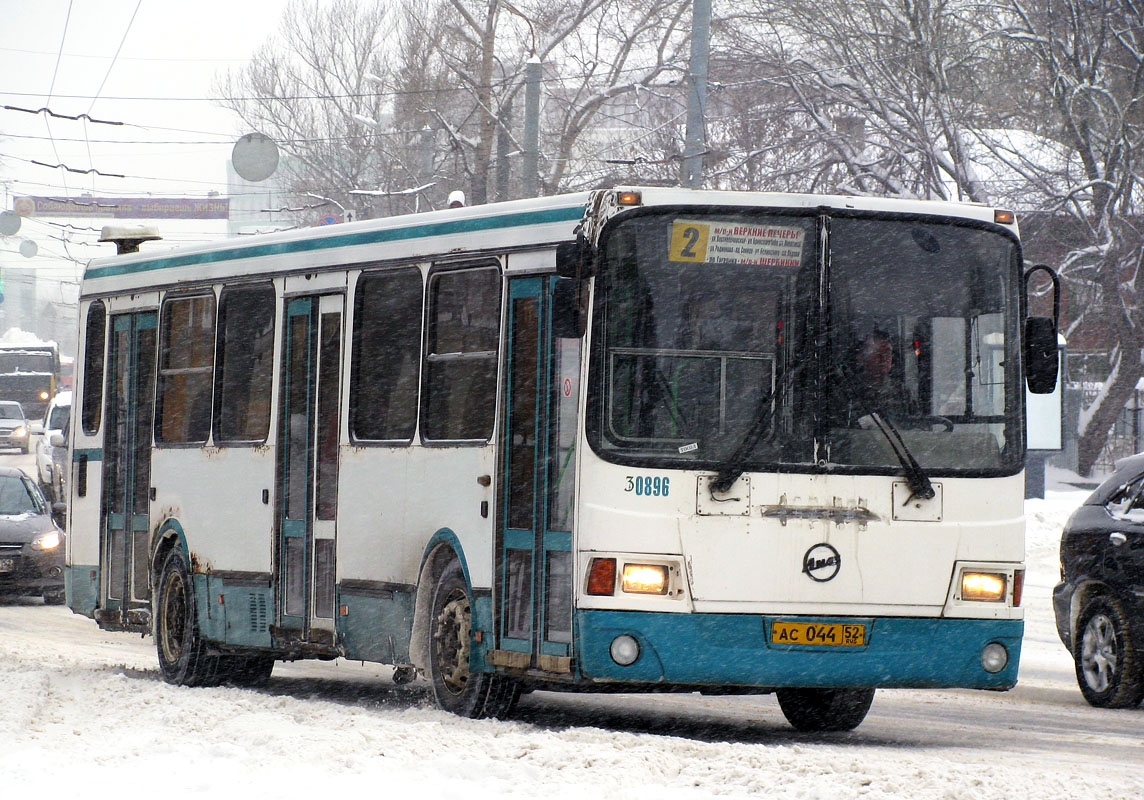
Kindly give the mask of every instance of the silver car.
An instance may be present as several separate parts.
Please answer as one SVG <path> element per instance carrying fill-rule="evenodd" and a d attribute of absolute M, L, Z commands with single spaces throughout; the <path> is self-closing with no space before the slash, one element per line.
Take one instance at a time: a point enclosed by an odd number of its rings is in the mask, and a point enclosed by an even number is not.
<path fill-rule="evenodd" d="M 51 442 L 52 435 L 63 431 L 69 418 L 72 404 L 72 391 L 65 391 L 57 394 L 50 402 L 41 421 L 32 422 L 29 427 L 33 439 L 36 464 L 36 478 L 42 491 L 50 502 L 63 500 L 56 492 L 55 488 L 59 482 L 58 477 L 53 474 L 53 446 Z"/>
<path fill-rule="evenodd" d="M 29 435 L 28 424 L 20 403 L 13 401 L 0 401 L 0 447 L 15 448 L 24 453 L 29 453 Z"/>

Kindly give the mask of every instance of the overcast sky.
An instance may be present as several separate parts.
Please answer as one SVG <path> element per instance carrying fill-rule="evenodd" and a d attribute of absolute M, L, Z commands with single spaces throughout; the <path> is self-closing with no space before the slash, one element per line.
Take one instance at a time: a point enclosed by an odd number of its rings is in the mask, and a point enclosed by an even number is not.
<path fill-rule="evenodd" d="M 240 69 L 277 26 L 288 0 L 196 0 L 192 3 L 155 0 L 0 0 L 0 105 L 36 110 L 46 106 L 56 113 L 126 123 L 121 126 L 57 119 L 0 108 L 0 204 L 10 210 L 12 195 L 77 195 L 84 192 L 107 196 L 203 196 L 212 190 L 225 193 L 226 161 L 237 137 L 246 131 L 212 99 L 215 79 L 228 69 Z M 59 258 L 64 245 L 52 239 L 52 227 L 29 219 L 19 233 L 36 239 L 44 256 L 56 256 L 43 265 L 45 273 L 64 274 L 75 266 Z M 35 165 L 32 161 L 129 177 L 117 178 Z M 12 237 L 0 245 L 0 264 L 11 261 Z M 191 227 L 223 230 L 217 221 L 193 221 Z M 97 248 L 72 246 L 73 255 L 93 257 Z"/>

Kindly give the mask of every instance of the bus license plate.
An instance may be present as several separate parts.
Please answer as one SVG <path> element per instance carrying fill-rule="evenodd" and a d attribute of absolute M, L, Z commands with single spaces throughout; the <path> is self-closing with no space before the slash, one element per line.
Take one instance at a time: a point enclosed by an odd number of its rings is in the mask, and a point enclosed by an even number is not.
<path fill-rule="evenodd" d="M 13 571 L 15 567 L 15 558 L 0 558 L 0 573 Z"/>
<path fill-rule="evenodd" d="M 807 645 L 835 647 L 860 647 L 866 644 L 866 628 L 865 624 L 849 623 L 816 623 L 773 621 L 771 629 L 771 644 Z"/>

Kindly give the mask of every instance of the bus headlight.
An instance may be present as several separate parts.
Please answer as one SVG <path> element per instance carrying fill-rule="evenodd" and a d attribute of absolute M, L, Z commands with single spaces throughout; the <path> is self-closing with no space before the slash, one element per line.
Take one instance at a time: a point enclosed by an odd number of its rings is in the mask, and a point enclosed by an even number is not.
<path fill-rule="evenodd" d="M 962 573 L 961 582 L 961 599 L 967 601 L 1004 602 L 1006 597 L 1007 577 L 1005 573 L 996 573 L 968 571 Z"/>
<path fill-rule="evenodd" d="M 46 391 L 41 391 L 39 394 L 39 398 L 42 400 L 47 401 L 50 397 L 49 393 Z"/>
<path fill-rule="evenodd" d="M 665 595 L 668 590 L 668 570 L 666 566 L 658 565 L 634 564 L 624 564 L 622 576 L 622 588 L 624 592 L 633 593 Z"/>

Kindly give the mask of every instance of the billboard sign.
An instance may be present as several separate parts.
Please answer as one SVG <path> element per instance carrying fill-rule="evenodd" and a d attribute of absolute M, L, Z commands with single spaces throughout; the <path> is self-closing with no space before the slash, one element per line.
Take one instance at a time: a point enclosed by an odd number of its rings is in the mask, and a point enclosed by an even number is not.
<path fill-rule="evenodd" d="M 13 199 L 13 210 L 23 216 L 46 217 L 71 217 L 129 219 L 229 219 L 229 198 L 214 197 L 200 198 L 122 197 L 51 197 L 21 196 Z"/>

